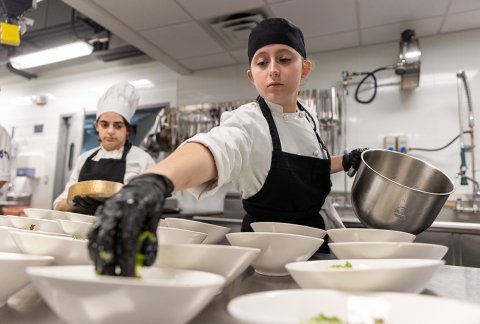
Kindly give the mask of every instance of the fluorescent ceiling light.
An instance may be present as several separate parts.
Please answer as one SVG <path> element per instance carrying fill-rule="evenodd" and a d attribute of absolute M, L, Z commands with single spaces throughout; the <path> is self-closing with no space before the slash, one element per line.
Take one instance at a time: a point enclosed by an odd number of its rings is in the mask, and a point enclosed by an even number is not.
<path fill-rule="evenodd" d="M 148 79 L 140 79 L 136 80 L 133 80 L 128 82 L 138 89 L 147 88 L 153 88 L 154 86 L 153 82 Z"/>
<path fill-rule="evenodd" d="M 14 68 L 20 70 L 49 64 L 72 59 L 84 56 L 89 55 L 93 52 L 93 46 L 82 41 L 72 43 L 32 53 L 14 57 L 10 57 L 10 62 Z"/>

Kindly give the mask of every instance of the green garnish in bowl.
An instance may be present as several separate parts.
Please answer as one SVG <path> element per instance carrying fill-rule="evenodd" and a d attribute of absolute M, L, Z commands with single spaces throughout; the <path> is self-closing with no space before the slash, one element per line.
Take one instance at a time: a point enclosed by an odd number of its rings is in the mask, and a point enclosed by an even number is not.
<path fill-rule="evenodd" d="M 333 264 L 328 267 L 330 268 L 352 268 L 352 264 L 348 261 L 346 261 L 345 264 Z"/>
<path fill-rule="evenodd" d="M 343 324 L 343 321 L 339 318 L 336 316 L 327 316 L 322 313 L 321 313 L 318 315 L 310 318 L 303 324 Z"/>

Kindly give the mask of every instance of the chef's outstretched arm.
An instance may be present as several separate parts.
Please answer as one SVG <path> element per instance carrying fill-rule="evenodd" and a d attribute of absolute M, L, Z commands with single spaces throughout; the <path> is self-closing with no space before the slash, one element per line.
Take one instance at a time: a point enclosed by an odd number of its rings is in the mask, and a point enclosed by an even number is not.
<path fill-rule="evenodd" d="M 156 233 L 159 221 L 161 217 L 165 200 L 175 190 L 180 190 L 199 185 L 217 178 L 217 172 L 213 157 L 206 147 L 197 143 L 186 143 L 145 173 L 133 179 L 117 194 L 105 202 L 96 212 L 97 219 L 94 226 L 88 236 L 89 241 L 88 246 L 90 256 L 98 274 L 126 276 L 136 276 L 136 265 L 149 266 L 155 262 L 158 245 Z"/>

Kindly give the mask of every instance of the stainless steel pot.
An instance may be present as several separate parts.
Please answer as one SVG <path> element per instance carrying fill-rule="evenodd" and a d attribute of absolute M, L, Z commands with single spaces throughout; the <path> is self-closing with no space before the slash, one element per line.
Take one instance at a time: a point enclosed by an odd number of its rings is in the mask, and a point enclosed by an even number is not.
<path fill-rule="evenodd" d="M 355 177 L 351 192 L 352 205 L 357 216 L 366 227 L 404 231 L 414 234 L 418 234 L 426 230 L 434 221 L 448 197 L 455 189 L 454 183 L 450 178 L 437 168 L 417 158 L 401 153 L 385 150 L 367 150 L 362 153 L 362 162 Z"/>

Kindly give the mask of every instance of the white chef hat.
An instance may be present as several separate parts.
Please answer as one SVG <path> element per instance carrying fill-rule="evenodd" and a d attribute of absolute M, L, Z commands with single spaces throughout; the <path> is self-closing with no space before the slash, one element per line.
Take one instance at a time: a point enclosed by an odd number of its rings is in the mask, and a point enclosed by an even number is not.
<path fill-rule="evenodd" d="M 109 112 L 114 112 L 119 114 L 125 118 L 128 123 L 131 123 L 131 119 L 137 109 L 140 97 L 135 87 L 127 82 L 124 81 L 119 83 L 112 85 L 101 97 L 98 102 L 97 107 L 97 112 L 96 119 L 98 119 L 102 113 Z"/>

